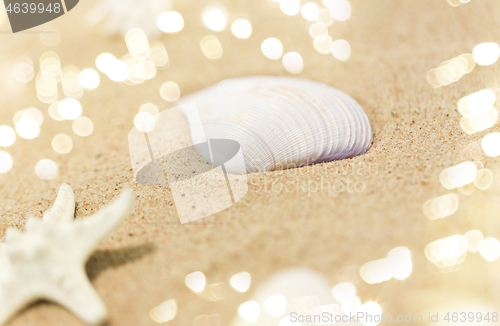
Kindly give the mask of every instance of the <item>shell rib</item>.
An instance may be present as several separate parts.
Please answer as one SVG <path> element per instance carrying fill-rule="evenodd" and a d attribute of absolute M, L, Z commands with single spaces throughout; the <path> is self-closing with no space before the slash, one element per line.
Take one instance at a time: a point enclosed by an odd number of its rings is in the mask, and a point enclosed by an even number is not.
<path fill-rule="evenodd" d="M 357 102 L 344 92 L 324 84 L 304 79 L 285 77 L 256 76 L 225 80 L 216 85 L 190 95 L 181 100 L 180 104 L 191 102 L 196 102 L 206 139 L 228 139 L 236 141 L 240 144 L 245 161 L 247 173 L 292 168 L 322 162 L 342 159 L 363 154 L 371 147 L 373 131 L 366 114 Z M 190 124 L 192 138 L 196 140 L 201 128 L 193 128 L 194 118 L 188 112 L 184 112 Z M 227 172 L 238 174 L 238 169 L 232 170 L 230 166 L 226 166 Z"/>

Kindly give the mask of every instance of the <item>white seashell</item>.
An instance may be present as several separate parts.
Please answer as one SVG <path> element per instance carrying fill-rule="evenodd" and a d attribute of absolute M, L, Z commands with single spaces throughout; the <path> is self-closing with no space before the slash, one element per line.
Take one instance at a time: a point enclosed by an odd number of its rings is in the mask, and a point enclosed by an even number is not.
<path fill-rule="evenodd" d="M 203 129 L 193 127 L 198 119 L 188 111 L 184 111 L 190 125 L 193 142 L 201 137 L 197 133 L 204 132 L 207 139 L 231 139 L 240 144 L 245 161 L 247 173 L 282 169 L 347 158 L 365 153 L 372 144 L 373 131 L 366 114 L 357 102 L 345 93 L 328 85 L 304 79 L 285 77 L 255 76 L 225 80 L 216 85 L 183 98 L 179 103 L 195 102 L 203 125 Z M 241 169 L 226 166 L 227 172 L 240 174 Z"/>
<path fill-rule="evenodd" d="M 237 313 L 229 325 L 234 326 L 248 326 L 253 325 L 266 326 L 323 325 L 331 325 L 335 323 L 343 325 L 362 326 L 361 321 L 349 322 L 349 312 L 346 306 L 332 296 L 332 287 L 327 279 L 322 275 L 308 268 L 302 267 L 296 267 L 279 271 L 259 285 L 248 300 L 240 305 Z M 302 325 L 297 319 L 300 314 L 304 320 L 306 316 L 325 316 L 325 312 L 329 320 L 325 320 L 308 323 L 302 320 Z M 356 306 L 350 314 L 355 315 L 360 307 L 360 299 L 354 296 L 348 304 Z"/>

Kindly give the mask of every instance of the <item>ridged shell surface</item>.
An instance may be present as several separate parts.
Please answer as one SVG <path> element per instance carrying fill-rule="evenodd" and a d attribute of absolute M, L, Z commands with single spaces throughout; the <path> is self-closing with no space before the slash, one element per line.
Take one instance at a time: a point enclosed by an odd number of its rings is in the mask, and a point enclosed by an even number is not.
<path fill-rule="evenodd" d="M 199 113 L 205 134 L 207 139 L 228 139 L 236 141 L 240 144 L 245 161 L 247 173 L 292 168 L 322 162 L 347 158 L 365 153 L 372 144 L 373 131 L 367 116 L 359 104 L 351 97 L 342 91 L 324 84 L 304 79 L 288 77 L 255 76 L 225 80 L 216 85 L 183 98 L 179 103 L 195 102 Z M 192 138 L 196 138 L 195 132 L 192 127 Z M 186 114 L 189 124 L 192 118 Z M 227 167 L 229 173 L 236 172 Z"/>

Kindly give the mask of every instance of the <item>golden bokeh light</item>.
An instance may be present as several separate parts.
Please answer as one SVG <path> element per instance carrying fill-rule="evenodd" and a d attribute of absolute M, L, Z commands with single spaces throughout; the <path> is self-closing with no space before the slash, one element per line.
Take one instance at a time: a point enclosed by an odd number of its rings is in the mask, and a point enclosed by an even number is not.
<path fill-rule="evenodd" d="M 319 41 L 326 39 L 328 35 L 328 30 L 326 25 L 318 22 L 311 25 L 309 29 L 309 33 L 312 38 Z"/>
<path fill-rule="evenodd" d="M 413 266 L 411 259 L 411 252 L 405 247 L 396 247 L 388 253 L 387 257 L 380 259 L 368 262 L 361 266 L 359 273 L 361 277 L 366 283 L 371 284 L 384 282 L 394 278 L 400 280 L 406 279 L 411 273 Z"/>
<path fill-rule="evenodd" d="M 490 107 L 479 111 L 474 114 L 465 117 L 465 116 L 461 118 L 461 126 L 463 125 L 466 133 L 470 134 L 478 132 L 483 131 L 492 127 L 495 125 L 498 119 L 498 112 L 496 108 Z"/>
<path fill-rule="evenodd" d="M 40 59 L 40 69 L 43 77 L 47 82 L 52 83 L 57 83 L 61 81 L 61 66 L 58 55 L 51 51 L 43 53 Z"/>
<path fill-rule="evenodd" d="M 468 242 L 468 251 L 472 253 L 478 252 L 479 248 L 480 245 L 483 240 L 483 235 L 481 231 L 477 230 L 471 230 L 464 234 L 464 235 Z"/>
<path fill-rule="evenodd" d="M 159 116 L 156 116 L 159 112 L 159 110 L 157 106 L 151 103 L 146 103 L 142 105 L 141 106 L 139 109 L 139 113 L 144 112 L 146 112 L 150 114 L 155 117 L 156 120 L 158 120 Z"/>
<path fill-rule="evenodd" d="M 139 61 L 135 67 L 135 71 L 137 75 L 138 76 L 142 79 L 146 80 L 150 80 L 156 76 L 157 70 L 155 65 L 152 61 L 148 60 L 141 60 L 143 61 Z"/>
<path fill-rule="evenodd" d="M 361 305 L 361 301 L 358 297 L 354 297 L 353 300 L 348 303 L 342 303 L 341 305 L 342 311 L 346 314 L 356 314 L 362 304 Z"/>
<path fill-rule="evenodd" d="M 221 300 L 226 296 L 227 288 L 225 284 L 223 283 L 217 283 L 215 284 L 211 284 L 207 285 L 202 293 L 199 293 L 201 298 L 202 298 L 207 301 L 213 302 Z"/>
<path fill-rule="evenodd" d="M 73 143 L 71 137 L 65 134 L 57 134 L 53 139 L 51 144 L 53 149 L 58 153 L 61 154 L 65 154 L 69 153 L 72 149 L 73 147 Z"/>
<path fill-rule="evenodd" d="M 281 294 L 275 294 L 266 299 L 264 303 L 264 310 L 270 315 L 274 317 L 280 317 L 285 312 L 287 305 L 287 301 L 285 296 Z"/>
<path fill-rule="evenodd" d="M 157 19 L 157 25 L 160 30 L 166 33 L 172 34 L 180 32 L 184 27 L 184 19 L 182 15 L 178 12 L 174 11 L 168 11 L 160 14 Z"/>
<path fill-rule="evenodd" d="M 100 79 L 99 75 L 94 69 L 90 68 L 86 68 L 80 72 L 79 77 L 78 75 L 78 80 L 81 86 L 86 90 L 94 90 L 98 87 L 100 83 Z"/>
<path fill-rule="evenodd" d="M 479 189 L 482 190 L 486 190 L 492 185 L 493 181 L 493 173 L 491 170 L 487 169 L 481 169 L 477 171 L 477 173 L 476 177 L 474 181 L 474 185 Z"/>
<path fill-rule="evenodd" d="M 121 60 L 116 59 L 118 60 L 113 61 L 110 66 L 108 70 L 107 75 L 111 80 L 117 82 L 121 82 L 125 81 L 128 77 L 129 73 L 129 70 L 127 64 Z"/>
<path fill-rule="evenodd" d="M 227 24 L 227 17 L 225 8 L 220 5 L 211 5 L 210 7 L 206 8 L 202 15 L 202 20 L 206 27 L 211 30 L 218 32 L 224 30 Z"/>
<path fill-rule="evenodd" d="M 161 86 L 160 91 L 160 95 L 165 101 L 170 102 L 175 102 L 180 98 L 181 92 L 180 88 L 176 82 L 172 81 L 167 81 Z"/>
<path fill-rule="evenodd" d="M 21 138 L 28 139 L 33 139 L 37 137 L 39 135 L 40 131 L 40 127 L 36 120 L 35 120 L 31 118 L 22 118 L 15 124 L 15 128 L 16 132 Z"/>
<path fill-rule="evenodd" d="M 74 120 L 78 118 L 82 113 L 82 109 L 81 105 L 78 100 L 71 98 L 66 98 L 59 103 L 58 108 L 58 112 L 60 116 L 66 120 Z"/>
<path fill-rule="evenodd" d="M 14 131 L 10 126 L 6 125 L 2 125 L 1 127 L 0 125 L 0 146 L 5 147 L 11 146 L 15 141 L 16 137 L 16 135 Z"/>
<path fill-rule="evenodd" d="M 119 60 L 113 55 L 109 53 L 101 53 L 96 59 L 96 65 L 99 71 L 105 74 L 112 80 L 118 82 L 123 82 L 128 78 L 129 74 L 129 69 L 126 63 L 121 60 Z M 79 71 L 75 66 L 76 70 L 73 67 L 72 80 L 75 73 L 78 79 Z M 74 85 L 70 88 L 75 89 L 72 91 L 76 92 L 76 85 Z M 69 97 L 79 98 L 80 97 L 70 96 L 64 92 Z M 76 79 L 77 84 L 81 87 L 83 93 L 83 89 Z"/>
<path fill-rule="evenodd" d="M 477 167 L 475 163 L 468 161 L 459 164 L 445 169 L 439 174 L 439 179 L 443 187 L 450 190 L 463 186 L 472 182 L 476 179 Z"/>
<path fill-rule="evenodd" d="M 375 326 L 379 324 L 381 320 L 382 310 L 379 304 L 375 302 L 367 302 L 360 307 L 359 310 L 360 315 L 364 317 L 358 319 L 360 320 L 363 325 L 368 326 Z M 381 318 L 374 318 L 374 316 L 378 316 Z"/>
<path fill-rule="evenodd" d="M 465 260 L 468 250 L 468 242 L 466 237 L 461 235 L 454 235 L 448 237 L 436 240 L 428 244 L 425 248 L 424 252 L 426 257 L 430 261 L 442 272 L 448 272 L 453 271 Z"/>
<path fill-rule="evenodd" d="M 171 299 L 161 303 L 161 304 L 154 308 L 150 310 L 149 315 L 152 320 L 158 323 L 165 323 L 174 319 L 177 313 L 177 304 L 175 299 Z"/>
<path fill-rule="evenodd" d="M 185 278 L 185 282 L 186 286 L 194 292 L 199 293 L 203 292 L 204 289 L 206 285 L 206 278 L 204 274 L 200 271 L 196 271 L 187 275 Z"/>
<path fill-rule="evenodd" d="M 151 48 L 151 53 L 149 57 L 149 60 L 154 63 L 157 67 L 164 67 L 168 65 L 169 61 L 169 59 L 168 54 L 164 45 L 160 42 L 154 42 L 150 44 Z"/>
<path fill-rule="evenodd" d="M 334 19 L 329 8 L 323 8 L 319 10 L 319 14 L 318 17 L 317 22 L 324 24 L 326 26 L 331 26 L 333 23 Z"/>
<path fill-rule="evenodd" d="M 246 39 L 250 37 L 252 33 L 252 27 L 251 23 L 247 20 L 242 18 L 237 20 L 232 23 L 231 27 L 231 31 L 234 36 L 240 39 Z"/>
<path fill-rule="evenodd" d="M 324 0 L 323 2 L 326 7 L 329 8 L 334 19 L 340 21 L 344 21 L 350 18 L 352 9 L 350 3 L 346 0 Z"/>
<path fill-rule="evenodd" d="M 398 280 L 403 280 L 409 277 L 412 271 L 413 267 L 411 257 L 411 253 L 409 249 L 405 247 L 397 247 L 389 251 L 387 258 L 391 271 L 392 277 Z"/>
<path fill-rule="evenodd" d="M 192 326 L 206 326 L 217 325 L 221 325 L 221 320 L 220 315 L 216 314 L 212 314 L 214 315 L 201 315 L 196 317 L 193 321 Z"/>
<path fill-rule="evenodd" d="M 452 7 L 456 7 L 460 5 L 462 2 L 459 0 L 447 0 L 448 4 L 452 6 Z"/>
<path fill-rule="evenodd" d="M 151 50 L 148 38 L 145 31 L 139 28 L 132 28 L 126 33 L 125 37 L 125 41 L 130 54 L 134 59 L 139 60 L 144 60 L 148 58 L 151 54 Z"/>
<path fill-rule="evenodd" d="M 92 122 L 89 118 L 85 117 L 78 117 L 72 124 L 72 129 L 75 134 L 79 136 L 85 137 L 91 135 L 94 129 L 94 127 Z"/>
<path fill-rule="evenodd" d="M 328 35 L 325 36 L 325 37 L 320 40 L 316 39 L 313 40 L 313 46 L 316 51 L 322 54 L 327 54 L 331 53 L 331 49 L 333 41 L 332 37 Z"/>
<path fill-rule="evenodd" d="M 332 294 L 334 298 L 338 301 L 343 304 L 347 304 L 352 302 L 356 297 L 356 289 L 354 285 L 352 283 L 348 282 L 342 282 L 334 287 L 332 290 Z"/>
<path fill-rule="evenodd" d="M 467 117 L 462 117 L 459 122 L 459 126 L 462 131 L 469 135 L 473 134 L 477 132 L 475 129 L 470 126 L 469 121 Z"/>
<path fill-rule="evenodd" d="M 490 42 L 488 43 L 482 43 L 475 46 L 472 52 L 475 62 L 480 65 L 483 66 L 491 65 L 497 61 L 500 56 L 500 47 L 495 43 Z"/>
<path fill-rule="evenodd" d="M 11 169 L 13 165 L 13 161 L 11 155 L 4 151 L 0 150 L 0 173 L 5 173 L 11 170 Z"/>
<path fill-rule="evenodd" d="M 331 44 L 331 52 L 333 56 L 337 59 L 341 61 L 348 61 L 351 55 L 351 49 L 350 45 L 346 40 L 340 39 L 335 41 Z"/>
<path fill-rule="evenodd" d="M 281 42 L 276 38 L 269 38 L 265 40 L 264 40 L 261 45 L 261 50 L 264 55 L 268 58 L 272 60 L 278 60 L 283 54 L 283 46 Z"/>
<path fill-rule="evenodd" d="M 200 46 L 205 56 L 210 59 L 214 59 L 214 60 L 218 59 L 222 56 L 223 52 L 222 46 L 219 41 L 218 38 L 212 35 L 208 35 L 208 36 L 203 37 L 201 41 L 200 42 Z"/>
<path fill-rule="evenodd" d="M 65 120 L 59 113 L 58 108 L 61 101 L 52 102 L 48 109 L 49 116 L 56 121 L 61 121 Z"/>
<path fill-rule="evenodd" d="M 46 79 L 40 78 L 38 78 L 36 83 L 37 95 L 38 99 L 44 103 L 51 103 L 58 99 L 58 95 L 57 84 L 50 83 L 45 80 Z"/>
<path fill-rule="evenodd" d="M 58 176 L 59 172 L 59 168 L 57 164 L 53 161 L 49 159 L 44 159 L 39 161 L 36 165 L 35 170 L 36 174 L 42 179 L 46 180 L 50 180 L 55 178 Z"/>
<path fill-rule="evenodd" d="M 82 97 L 84 93 L 84 89 L 79 81 L 80 69 L 73 65 L 66 65 L 62 70 L 62 81 L 63 93 L 68 97 L 77 99 Z"/>
<path fill-rule="evenodd" d="M 251 275 L 247 272 L 241 272 L 234 275 L 230 278 L 230 285 L 237 291 L 242 293 L 246 292 L 250 288 L 251 282 Z"/>
<path fill-rule="evenodd" d="M 318 20 L 319 16 L 319 9 L 318 5 L 312 2 L 308 2 L 301 6 L 300 12 L 303 18 L 307 20 L 312 22 Z"/>
<path fill-rule="evenodd" d="M 288 15 L 289 16 L 293 16 L 299 13 L 301 7 L 300 4 L 300 0 L 281 0 L 279 3 L 280 8 L 284 14 Z"/>
<path fill-rule="evenodd" d="M 115 60 L 116 61 L 117 60 L 115 56 L 109 53 L 102 53 L 96 58 L 95 62 L 98 69 L 100 71 L 105 74 L 107 74 L 110 70 Z"/>
<path fill-rule="evenodd" d="M 124 80 L 124 83 L 128 85 L 133 85 L 141 83 L 145 81 L 145 79 L 139 76 L 138 73 L 138 68 L 137 70 L 140 61 L 138 61 L 133 58 L 128 54 L 127 54 L 120 58 L 127 65 L 128 71 L 128 75 L 126 80 Z"/>
<path fill-rule="evenodd" d="M 471 53 L 466 53 L 446 61 L 442 62 L 439 67 L 432 69 L 428 72 L 426 76 L 427 80 L 432 87 L 437 88 L 448 85 L 459 80 L 461 78 L 466 74 L 470 73 L 474 68 L 476 64 Z"/>
<path fill-rule="evenodd" d="M 24 56 L 20 56 L 15 60 L 14 65 L 13 74 L 15 79 L 21 82 L 26 83 L 30 81 L 34 78 L 35 75 L 34 71 L 33 62 L 30 57 Z"/>
<path fill-rule="evenodd" d="M 238 308 L 238 315 L 244 320 L 251 323 L 256 322 L 259 318 L 260 312 L 260 308 L 257 302 L 253 301 L 249 301 L 242 303 Z"/>
<path fill-rule="evenodd" d="M 40 70 L 36 77 L 36 84 L 37 96 L 42 102 L 47 103 L 51 103 L 57 100 L 58 95 L 57 84 L 61 81 L 62 73 L 59 57 L 55 52 L 51 51 L 47 51 L 42 54 L 39 59 L 40 65 Z"/>
<path fill-rule="evenodd" d="M 458 61 L 462 62 L 464 61 L 462 59 L 464 59 L 467 60 L 467 64 L 465 70 L 465 74 L 472 72 L 476 65 L 476 63 L 472 54 L 470 53 L 466 53 L 457 57 L 456 60 L 460 60 Z"/>
<path fill-rule="evenodd" d="M 479 246 L 478 250 L 481 256 L 486 260 L 490 262 L 496 261 L 500 256 L 500 242 L 495 238 L 491 237 L 483 240 L 481 242 Z"/>
<path fill-rule="evenodd" d="M 498 132 L 492 132 L 483 137 L 482 141 L 481 142 L 481 146 L 486 155 L 490 157 L 498 157 L 500 154 L 500 133 Z"/>
<path fill-rule="evenodd" d="M 465 195 L 467 196 L 472 194 L 476 188 L 474 184 L 472 183 L 462 186 L 457 188 L 458 192 L 463 195 Z"/>
<path fill-rule="evenodd" d="M 283 56 L 282 61 L 284 68 L 289 72 L 293 74 L 298 74 L 302 72 L 304 67 L 304 63 L 302 57 L 299 53 L 295 52 L 288 52 Z"/>
<path fill-rule="evenodd" d="M 46 59 L 47 59 L 51 58 L 56 60 L 60 62 L 60 58 L 58 54 L 56 52 L 52 51 L 46 51 L 40 56 L 39 61 L 41 65 Z"/>
<path fill-rule="evenodd" d="M 496 100 L 496 95 L 494 91 L 490 89 L 484 89 L 467 96 L 462 97 L 457 103 L 457 107 L 459 111 L 462 115 L 467 117 L 478 113 L 485 109 L 493 107 Z"/>
<path fill-rule="evenodd" d="M 41 111 L 37 109 L 32 107 L 33 108 L 28 108 L 24 110 L 17 111 L 14 116 L 13 118 L 13 122 L 15 125 L 22 119 L 32 119 L 36 121 L 39 126 L 42 125 L 42 124 L 44 120 L 43 115 Z"/>
<path fill-rule="evenodd" d="M 137 129 L 143 132 L 149 132 L 153 130 L 155 126 L 156 122 L 154 116 L 147 112 L 140 112 L 135 116 L 134 120 L 134 124 Z"/>
<path fill-rule="evenodd" d="M 426 217 L 431 220 L 434 220 L 439 218 L 443 218 L 451 215 L 457 211 L 459 203 L 459 199 L 458 195 L 453 193 L 445 195 L 429 200 L 423 204 L 423 212 Z"/>

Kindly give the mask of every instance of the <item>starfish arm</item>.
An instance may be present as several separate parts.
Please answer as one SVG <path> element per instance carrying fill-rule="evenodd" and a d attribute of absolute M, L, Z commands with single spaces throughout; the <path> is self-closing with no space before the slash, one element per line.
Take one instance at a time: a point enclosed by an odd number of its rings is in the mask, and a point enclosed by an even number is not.
<path fill-rule="evenodd" d="M 0 245 L 0 325 L 4 325 L 10 318 L 25 306 L 25 303 L 19 291 L 14 292 L 10 291 L 9 286 L 12 287 L 12 281 L 11 276 L 10 263 L 8 258 L 6 254 L 6 246 L 3 242 Z"/>
<path fill-rule="evenodd" d="M 128 189 L 121 194 L 119 198 L 110 205 L 100 210 L 92 216 L 84 220 L 79 220 L 74 222 L 75 231 L 78 236 L 78 240 L 82 243 L 83 254 L 83 258 L 87 259 L 103 239 L 108 235 L 131 213 L 134 203 L 134 193 Z"/>
<path fill-rule="evenodd" d="M 69 310 L 79 318 L 85 322 L 92 325 L 101 325 L 107 320 L 108 316 L 106 306 L 88 279 L 82 267 L 81 270 L 72 272 L 60 286 L 60 288 L 47 296 L 48 299 L 57 303 Z"/>
<path fill-rule="evenodd" d="M 0 325 L 4 325 L 16 314 L 21 310 L 31 303 L 37 299 L 28 300 L 25 296 L 19 294 L 14 291 L 7 291 L 2 287 L 0 290 Z"/>
<path fill-rule="evenodd" d="M 45 213 L 43 217 L 43 222 L 51 222 L 55 223 L 66 222 L 72 221 L 74 219 L 75 209 L 75 200 L 73 191 L 71 187 L 66 184 L 62 184 L 57 197 L 51 210 Z"/>

